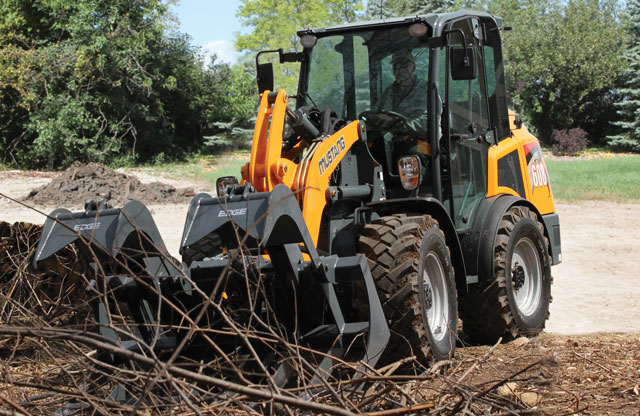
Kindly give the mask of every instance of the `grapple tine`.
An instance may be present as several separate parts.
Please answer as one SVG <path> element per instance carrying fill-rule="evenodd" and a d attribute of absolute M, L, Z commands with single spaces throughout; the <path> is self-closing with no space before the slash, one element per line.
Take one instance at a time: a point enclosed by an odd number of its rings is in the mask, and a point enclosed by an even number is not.
<path fill-rule="evenodd" d="M 73 213 L 65 209 L 56 209 L 48 216 L 43 227 L 42 236 L 37 247 L 33 262 L 36 268 L 40 262 L 63 249 L 70 244 L 79 240 L 84 244 L 88 244 L 104 253 L 114 257 L 121 251 L 130 235 L 135 232 L 140 232 L 144 234 L 148 246 L 152 246 L 156 252 L 169 256 L 166 248 L 155 223 L 145 205 L 138 201 L 131 201 L 122 208 L 113 208 L 89 210 Z"/>

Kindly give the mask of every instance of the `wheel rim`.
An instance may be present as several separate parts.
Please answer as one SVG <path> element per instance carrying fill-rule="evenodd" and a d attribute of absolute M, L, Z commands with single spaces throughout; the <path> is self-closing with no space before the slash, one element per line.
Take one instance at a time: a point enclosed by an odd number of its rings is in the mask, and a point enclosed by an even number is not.
<path fill-rule="evenodd" d="M 511 270 L 511 282 L 516 304 L 522 314 L 528 316 L 533 314 L 537 309 L 541 301 L 542 273 L 538 252 L 533 242 L 527 238 L 522 238 L 516 245 L 513 252 L 510 270 Z"/>
<path fill-rule="evenodd" d="M 449 317 L 449 302 L 446 290 L 446 277 L 440 259 L 433 253 L 429 253 L 426 257 L 423 270 L 423 282 L 424 286 L 423 291 L 425 309 L 428 325 L 434 341 L 439 341 L 445 338 L 447 332 L 447 328 Z"/>

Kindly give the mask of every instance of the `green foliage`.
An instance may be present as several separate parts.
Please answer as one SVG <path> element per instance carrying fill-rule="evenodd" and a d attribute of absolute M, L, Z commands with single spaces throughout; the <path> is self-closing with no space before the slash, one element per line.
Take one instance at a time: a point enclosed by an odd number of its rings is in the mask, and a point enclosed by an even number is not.
<path fill-rule="evenodd" d="M 251 117 L 255 109 L 253 80 L 244 68 L 231 69 L 228 65 L 214 63 L 204 69 L 200 51 L 192 46 L 187 36 L 170 30 L 166 2 L 162 0 L 86 0 L 82 2 L 7 0 L 0 7 L 0 150 L 0 160 L 27 167 L 63 168 L 75 160 L 104 162 L 158 159 L 157 152 L 164 152 L 162 159 L 177 158 L 202 146 L 203 136 L 214 131 L 212 122 Z"/>
<path fill-rule="evenodd" d="M 315 1 L 283 0 L 279 1 L 265 0 L 243 0 L 237 14 L 243 25 L 252 28 L 251 32 L 237 37 L 235 45 L 239 51 L 248 51 L 253 53 L 263 50 L 272 50 L 281 48 L 286 52 L 300 50 L 299 41 L 296 32 L 304 28 L 319 27 L 354 21 L 358 12 L 363 9 L 362 0 L 319 0 Z M 299 64 L 284 64 L 275 66 L 274 71 L 275 84 L 276 88 L 284 88 L 291 94 L 296 93 Z"/>
<path fill-rule="evenodd" d="M 217 131 L 213 136 L 205 136 L 205 144 L 206 148 L 211 149 L 213 153 L 217 153 L 222 150 L 228 151 L 229 150 L 250 150 L 253 137 L 255 119 L 247 120 L 237 118 L 229 122 L 217 122 L 212 124 Z"/>
<path fill-rule="evenodd" d="M 358 0 L 324 0 L 303 2 L 296 0 L 284 0 L 275 2 L 271 0 L 243 0 L 237 14 L 243 25 L 251 27 L 252 31 L 248 34 L 238 36 L 236 42 L 236 49 L 255 52 L 265 49 L 275 49 L 282 48 L 286 51 L 300 49 L 296 32 L 303 28 L 319 27 L 334 24 L 354 21 L 357 12 L 362 9 L 362 2 Z"/>
<path fill-rule="evenodd" d="M 610 146 L 636 151 L 640 151 L 640 0 L 628 0 L 626 11 L 629 25 L 628 36 L 623 55 L 624 60 L 627 65 L 620 73 L 622 87 L 617 90 L 619 98 L 615 105 L 622 120 L 612 123 L 622 129 L 620 134 L 608 137 Z"/>
<path fill-rule="evenodd" d="M 640 156 L 630 156 L 625 157 L 616 157 L 601 159 L 560 161 L 547 159 L 545 162 L 551 178 L 554 196 L 557 199 L 568 201 L 583 200 L 631 201 L 640 201 Z"/>
<path fill-rule="evenodd" d="M 94 116 L 93 109 L 100 106 L 97 99 L 86 93 L 74 97 L 61 92 L 60 94 L 53 94 L 45 98 L 38 106 L 40 111 L 34 112 L 27 124 L 27 131 L 33 132 L 35 136 L 31 153 L 35 160 L 36 164 L 40 164 L 40 158 L 47 158 L 50 163 L 57 162 L 65 166 L 70 165 L 75 160 L 86 160 L 105 159 L 100 157 L 101 152 L 118 154 L 119 149 L 116 143 L 110 142 L 102 148 L 97 140 L 99 136 L 93 133 L 100 130 L 100 120 Z M 49 155 L 58 155 L 55 160 Z"/>
<path fill-rule="evenodd" d="M 504 18 L 505 25 L 512 26 L 514 30 L 503 35 L 507 78 L 513 103 L 542 141 L 549 143 L 552 130 L 576 127 L 588 128 L 582 124 L 585 113 L 607 113 L 596 106 L 612 106 L 612 101 L 602 101 L 603 92 L 612 89 L 616 78 L 616 73 L 621 64 L 620 55 L 621 42 L 618 3 L 614 0 L 571 0 L 567 1 L 553 0 L 520 1 L 512 0 L 495 0 L 485 5 L 490 12 Z M 590 124 L 608 124 L 608 120 L 598 120 Z"/>
<path fill-rule="evenodd" d="M 439 13 L 450 11 L 455 2 L 447 0 L 371 0 L 368 1 L 365 17 L 369 19 L 380 19 L 384 18 L 409 16 L 418 14 Z"/>
<path fill-rule="evenodd" d="M 210 122 L 206 130 L 204 134 L 209 134 L 216 130 L 215 126 L 211 122 L 228 121 L 236 119 L 247 120 L 255 115 L 255 111 L 259 103 L 259 98 L 257 92 L 255 68 L 254 63 L 237 64 L 232 67 L 225 64 L 211 64 L 205 73 L 202 88 L 206 95 L 202 98 L 204 106 L 204 115 L 206 120 Z"/>

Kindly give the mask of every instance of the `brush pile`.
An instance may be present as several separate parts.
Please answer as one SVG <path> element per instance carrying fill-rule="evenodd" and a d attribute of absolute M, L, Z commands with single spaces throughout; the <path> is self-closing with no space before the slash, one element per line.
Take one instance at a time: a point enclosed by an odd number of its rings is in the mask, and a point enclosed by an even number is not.
<path fill-rule="evenodd" d="M 640 403 L 640 336 L 627 334 L 562 337 L 545 334 L 532 340 L 520 338 L 506 345 L 461 347 L 455 360 L 423 368 L 411 357 L 383 368 L 357 373 L 357 363 L 337 362 L 337 368 L 326 381 L 311 385 L 312 354 L 291 340 L 277 338 L 277 334 L 267 334 L 290 352 L 291 370 L 298 374 L 295 386 L 277 387 L 272 373 L 257 377 L 235 362 L 217 354 L 213 344 L 210 361 L 184 361 L 178 353 L 160 357 L 128 350 L 98 335 L 90 304 L 93 296 L 108 297 L 109 293 L 90 286 L 91 280 L 99 280 L 99 272 L 90 267 L 91 260 L 71 246 L 50 260 L 38 271 L 30 265 L 42 228 L 29 224 L 0 222 L 0 414 L 42 415 L 61 411 L 65 414 L 173 414 L 177 415 L 210 414 L 367 414 L 371 415 L 478 414 L 506 415 L 547 413 L 636 414 Z M 267 335 L 245 331 L 247 327 L 230 315 L 225 317 L 240 337 L 258 337 Z M 207 337 L 206 322 L 190 326 L 185 320 L 185 328 L 196 336 Z M 117 332 L 132 323 L 124 320 L 107 323 Z"/>

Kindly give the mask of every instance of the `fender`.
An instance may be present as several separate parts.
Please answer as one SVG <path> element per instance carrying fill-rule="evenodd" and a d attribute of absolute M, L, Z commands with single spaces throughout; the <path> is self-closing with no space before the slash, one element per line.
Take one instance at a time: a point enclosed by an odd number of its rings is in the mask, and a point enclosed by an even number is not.
<path fill-rule="evenodd" d="M 454 225 L 451 220 L 448 213 L 442 203 L 436 199 L 428 197 L 419 197 L 417 198 L 402 198 L 390 200 L 375 201 L 365 205 L 365 207 L 356 210 L 355 217 L 356 224 L 363 225 L 370 222 L 376 215 L 383 216 L 394 214 L 406 214 L 413 213 L 430 215 L 439 222 L 441 228 L 445 235 L 446 242 L 449 247 L 454 267 L 457 291 L 462 294 L 466 293 L 467 287 L 466 268 L 461 245 Z"/>
<path fill-rule="evenodd" d="M 500 221 L 507 210 L 514 206 L 525 206 L 537 214 L 538 220 L 545 226 L 544 235 L 549 239 L 549 231 L 543 217 L 532 203 L 525 199 L 511 195 L 501 195 L 486 199 L 487 202 L 485 210 L 486 214 L 482 225 L 478 243 L 475 247 L 478 253 L 472 257 L 477 257 L 478 282 L 487 282 L 493 279 L 494 262 L 494 257 L 493 253 L 495 241 Z"/>

